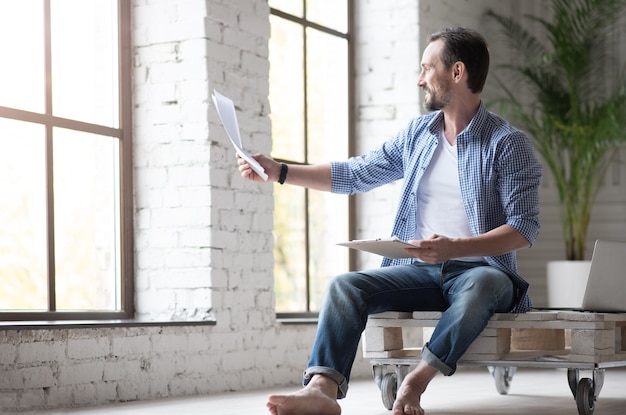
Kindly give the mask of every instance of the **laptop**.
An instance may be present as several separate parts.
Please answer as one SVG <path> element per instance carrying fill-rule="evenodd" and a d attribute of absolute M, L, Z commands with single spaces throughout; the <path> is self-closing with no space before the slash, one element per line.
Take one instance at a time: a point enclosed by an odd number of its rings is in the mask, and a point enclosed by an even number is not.
<path fill-rule="evenodd" d="M 588 281 L 582 304 L 582 310 L 586 311 L 603 312 L 626 312 L 626 242 L 601 240 L 597 240 L 594 247 Z"/>

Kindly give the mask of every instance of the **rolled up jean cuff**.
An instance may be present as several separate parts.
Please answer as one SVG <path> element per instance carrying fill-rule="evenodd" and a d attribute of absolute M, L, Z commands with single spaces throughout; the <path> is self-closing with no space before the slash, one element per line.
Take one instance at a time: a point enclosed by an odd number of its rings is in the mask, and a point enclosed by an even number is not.
<path fill-rule="evenodd" d="M 430 366 L 436 369 L 446 376 L 450 376 L 455 373 L 456 369 L 449 366 L 438 358 L 437 356 L 428 349 L 428 342 L 423 346 L 421 355 L 423 360 Z"/>
<path fill-rule="evenodd" d="M 346 378 L 342 374 L 335 370 L 331 368 L 320 366 L 314 366 L 305 370 L 304 375 L 304 379 L 303 384 L 306 386 L 314 375 L 322 375 L 327 377 L 335 381 L 338 385 L 337 399 L 342 399 L 346 397 L 348 389 L 348 384 Z"/>

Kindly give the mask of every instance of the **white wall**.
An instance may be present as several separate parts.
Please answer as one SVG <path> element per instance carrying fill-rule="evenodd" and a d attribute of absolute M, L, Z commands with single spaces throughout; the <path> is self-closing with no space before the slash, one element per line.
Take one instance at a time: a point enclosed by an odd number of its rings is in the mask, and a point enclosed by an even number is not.
<path fill-rule="evenodd" d="M 135 194 L 136 299 L 137 317 L 145 321 L 215 320 L 215 325 L 173 325 L 155 324 L 137 327 L 0 331 L 0 411 L 74 406 L 299 384 L 305 366 L 316 325 L 282 325 L 275 320 L 272 267 L 272 185 L 254 185 L 239 178 L 233 151 L 218 120 L 209 94 L 213 87 L 233 98 L 241 110 L 238 114 L 243 137 L 249 150 L 269 152 L 271 148 L 268 96 L 268 68 L 269 8 L 265 0 L 138 0 L 133 2 L 134 158 Z"/>
<path fill-rule="evenodd" d="M 416 85 L 421 55 L 418 28 L 419 2 L 400 0 L 385 1 L 368 0 L 355 2 L 356 21 L 355 26 L 357 45 L 355 56 L 356 110 L 355 134 L 356 138 L 356 153 L 361 154 L 380 145 L 419 113 L 421 105 L 418 101 L 418 89 Z M 358 214 L 355 238 L 373 238 L 390 235 L 401 187 L 401 182 L 396 182 L 356 196 Z M 360 252 L 358 256 L 358 268 L 374 268 L 380 266 L 380 257 Z"/>
<path fill-rule="evenodd" d="M 268 67 L 269 9 L 265 0 L 137 0 L 133 2 L 133 54 L 136 306 L 138 319 L 151 323 L 127 327 L 107 328 L 92 326 L 60 329 L 0 330 L 0 411 L 77 406 L 288 385 L 299 385 L 316 329 L 314 324 L 286 325 L 276 321 L 273 290 L 272 223 L 272 186 L 248 183 L 239 176 L 233 151 L 209 97 L 214 88 L 236 100 L 242 137 L 251 152 L 271 150 L 268 92 Z M 358 358 L 352 376 L 371 376 L 369 362 Z M 214 325 L 192 324 L 193 321 L 215 321 Z"/>
<path fill-rule="evenodd" d="M 272 267 L 272 186 L 248 183 L 239 177 L 231 147 L 213 109 L 209 94 L 213 87 L 236 100 L 243 140 L 251 151 L 271 151 L 268 93 L 267 41 L 269 36 L 268 8 L 266 0 L 135 0 L 133 9 L 134 145 L 135 186 L 136 300 L 139 318 L 149 321 L 215 320 L 215 325 L 183 325 L 149 324 L 136 327 L 0 330 L 0 411 L 76 406 L 299 384 L 315 331 L 315 325 L 285 325 L 275 320 Z M 386 139 L 421 110 L 421 97 L 416 86 L 418 67 L 426 34 L 445 26 L 460 24 L 491 34 L 480 17 L 486 7 L 523 13 L 517 1 L 356 0 L 356 37 L 357 131 L 359 151 L 364 151 Z M 358 232 L 362 237 L 389 233 L 400 187 L 395 184 L 359 197 Z M 624 234 L 626 208 L 623 168 L 616 168 L 611 186 L 603 191 L 601 207 L 596 210 L 592 234 Z M 523 254 L 521 266 L 533 283 L 543 277 L 540 270 L 546 257 L 559 246 L 554 209 L 548 204 L 542 213 L 544 227 L 537 247 Z M 371 377 L 369 363 L 359 357 L 353 377 Z M 378 259 L 362 258 L 362 266 L 378 266 Z M 544 200 L 550 200 L 550 182 L 545 183 Z M 539 2 L 524 2 L 524 8 Z"/>

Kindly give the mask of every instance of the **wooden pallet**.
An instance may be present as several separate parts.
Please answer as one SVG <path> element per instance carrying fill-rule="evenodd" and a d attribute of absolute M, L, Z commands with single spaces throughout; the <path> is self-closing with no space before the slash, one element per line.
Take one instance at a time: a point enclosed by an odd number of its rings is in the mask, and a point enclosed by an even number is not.
<path fill-rule="evenodd" d="M 572 363 L 597 364 L 619 361 L 626 361 L 626 314 L 567 311 L 533 311 L 523 314 L 496 314 L 458 363 L 514 361 L 542 361 L 558 360 Z M 370 316 L 363 337 L 363 347 L 364 357 L 373 359 L 398 358 L 419 358 L 423 346 L 428 339 L 428 329 L 436 326 L 442 314 L 441 312 L 387 312 Z M 405 348 L 405 337 L 413 339 L 410 344 Z"/>

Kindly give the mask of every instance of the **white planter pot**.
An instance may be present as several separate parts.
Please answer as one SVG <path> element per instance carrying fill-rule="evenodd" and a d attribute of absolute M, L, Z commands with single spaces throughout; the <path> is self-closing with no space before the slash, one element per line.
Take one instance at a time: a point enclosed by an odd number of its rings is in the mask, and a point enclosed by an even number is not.
<path fill-rule="evenodd" d="M 547 263 L 547 280 L 548 306 L 552 308 L 580 308 L 582 303 L 587 284 L 591 261 L 551 261 Z"/>

